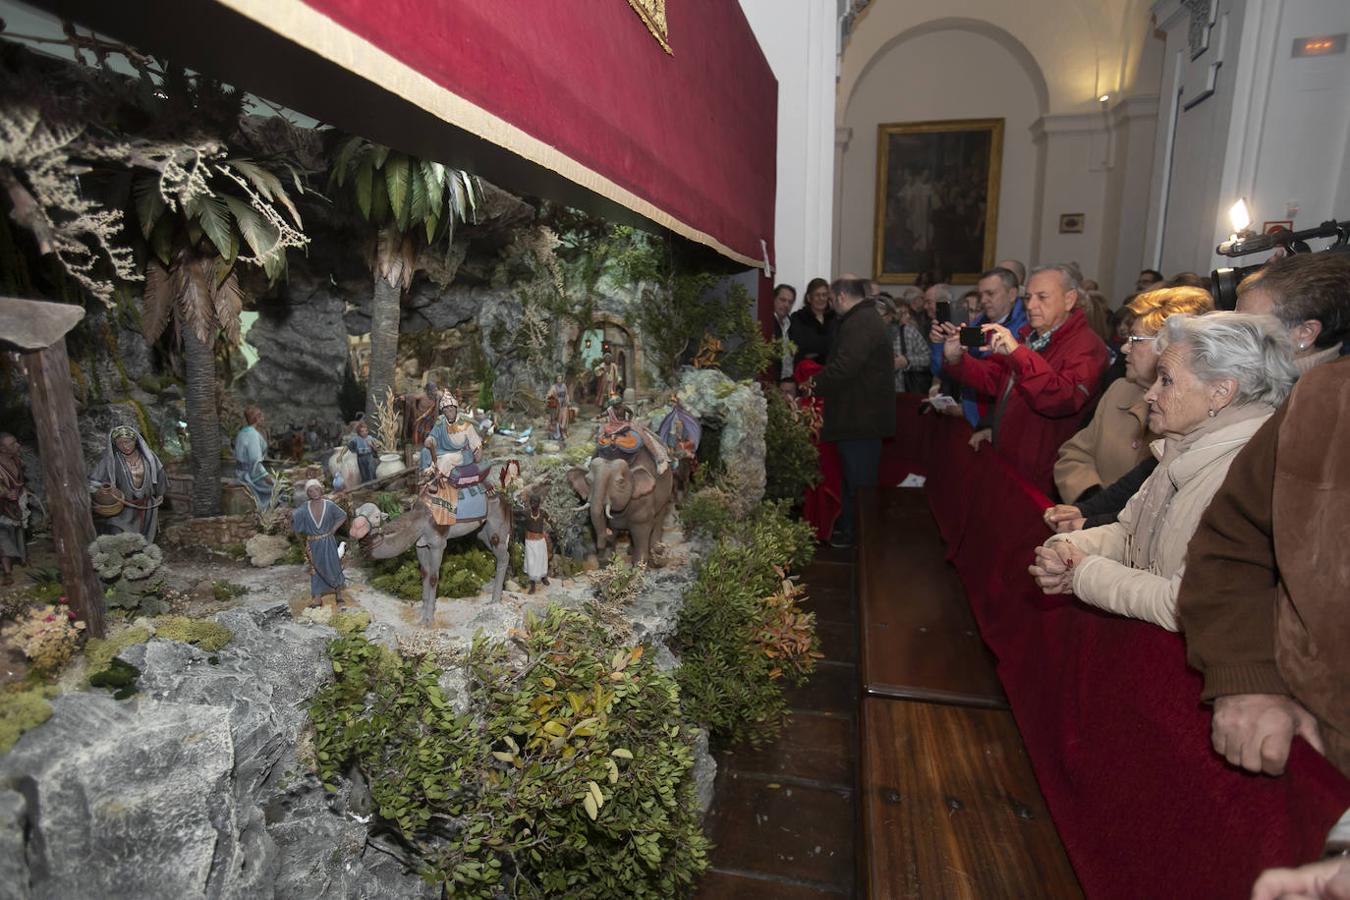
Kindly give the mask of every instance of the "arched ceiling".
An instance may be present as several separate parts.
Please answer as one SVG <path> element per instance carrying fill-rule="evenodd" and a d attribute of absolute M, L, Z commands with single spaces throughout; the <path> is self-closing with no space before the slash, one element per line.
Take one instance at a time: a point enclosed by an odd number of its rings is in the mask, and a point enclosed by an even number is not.
<path fill-rule="evenodd" d="M 1043 86 L 1044 113 L 1067 114 L 1094 111 L 1100 95 L 1156 90 L 1156 86 L 1135 84 L 1143 44 L 1150 35 L 1150 9 L 1147 0 L 912 0 L 873 0 L 855 21 L 841 61 L 838 110 L 841 121 L 855 89 L 875 59 L 896 44 L 932 31 L 955 29 L 974 31 L 998 41 L 1022 60 L 1034 82 Z M 941 72 L 933 72 L 933 89 L 941 88 Z"/>

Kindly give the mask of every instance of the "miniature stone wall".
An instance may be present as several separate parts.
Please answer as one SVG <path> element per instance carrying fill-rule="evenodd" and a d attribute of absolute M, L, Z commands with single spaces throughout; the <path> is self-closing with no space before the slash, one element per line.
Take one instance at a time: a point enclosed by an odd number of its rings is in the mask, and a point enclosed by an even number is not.
<path fill-rule="evenodd" d="M 232 545 L 244 543 L 259 531 L 255 515 L 241 516 L 224 516 L 190 519 L 165 527 L 158 536 L 158 543 L 176 547 L 206 547 L 219 549 Z"/>

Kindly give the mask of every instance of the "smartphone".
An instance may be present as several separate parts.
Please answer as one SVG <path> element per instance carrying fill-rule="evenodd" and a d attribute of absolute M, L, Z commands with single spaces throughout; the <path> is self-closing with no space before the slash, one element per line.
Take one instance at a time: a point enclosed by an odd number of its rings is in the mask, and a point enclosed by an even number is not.
<path fill-rule="evenodd" d="M 961 346 L 969 348 L 977 348 L 985 346 L 986 342 L 986 337 L 980 326 L 964 326 L 960 328 L 959 337 L 959 341 Z"/>
<path fill-rule="evenodd" d="M 935 321 L 938 323 L 951 323 L 951 305 L 950 301 L 937 301 L 935 304 Z"/>

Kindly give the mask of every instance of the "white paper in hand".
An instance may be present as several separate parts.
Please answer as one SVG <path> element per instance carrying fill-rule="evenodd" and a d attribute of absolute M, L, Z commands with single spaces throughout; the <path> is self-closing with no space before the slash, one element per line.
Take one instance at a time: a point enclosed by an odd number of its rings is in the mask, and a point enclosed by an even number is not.
<path fill-rule="evenodd" d="M 922 488 L 926 482 L 926 477 L 912 473 L 910 473 L 897 486 L 901 488 Z"/>

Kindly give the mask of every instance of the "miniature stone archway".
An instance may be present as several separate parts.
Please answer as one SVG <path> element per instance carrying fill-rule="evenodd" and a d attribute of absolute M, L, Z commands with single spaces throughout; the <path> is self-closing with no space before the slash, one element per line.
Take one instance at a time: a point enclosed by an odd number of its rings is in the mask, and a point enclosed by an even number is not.
<path fill-rule="evenodd" d="M 618 315 L 598 311 L 593 314 L 590 324 L 583 328 L 574 326 L 570 342 L 573 348 L 574 358 L 581 359 L 582 343 L 588 333 L 598 330 L 617 345 L 616 349 L 624 354 L 622 373 L 626 387 L 631 387 L 640 393 L 649 386 L 645 371 L 646 360 L 640 334 L 636 327 Z M 616 332 L 621 336 L 616 340 L 608 336 Z"/>

